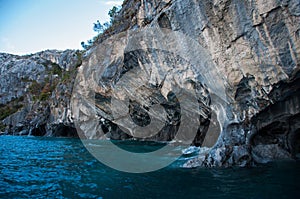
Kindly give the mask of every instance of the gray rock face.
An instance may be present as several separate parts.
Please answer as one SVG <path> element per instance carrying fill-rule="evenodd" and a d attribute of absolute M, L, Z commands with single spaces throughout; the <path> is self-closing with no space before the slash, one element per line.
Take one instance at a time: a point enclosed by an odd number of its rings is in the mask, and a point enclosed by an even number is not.
<path fill-rule="evenodd" d="M 34 54 L 23 56 L 19 56 L 1 53 L 0 56 L 0 81 L 1 85 L 0 89 L 1 131 L 5 131 L 7 134 L 24 135 L 34 135 L 41 136 L 46 135 L 51 136 L 55 135 L 60 136 L 70 132 L 75 135 L 74 129 L 72 130 L 74 126 L 72 120 L 69 105 L 73 82 L 76 75 L 76 67 L 81 64 L 81 55 L 79 51 L 66 50 L 64 51 L 48 50 Z M 62 127 L 68 128 L 68 132 L 61 132 Z"/>
<path fill-rule="evenodd" d="M 279 159 L 294 158 L 300 151 L 300 106 L 299 102 L 300 88 L 299 58 L 300 54 L 300 13 L 298 0 L 263 0 L 239 1 L 235 0 L 126 0 L 114 24 L 98 39 L 96 44 L 86 53 L 81 66 L 74 70 L 80 62 L 79 55 L 72 51 L 47 51 L 26 57 L 20 57 L 4 54 L 0 55 L 1 85 L 0 104 L 16 108 L 24 100 L 27 105 L 14 114 L 5 118 L 3 123 L 20 134 L 49 135 L 59 135 L 65 132 L 75 133 L 74 124 L 81 138 L 99 139 L 173 141 L 187 146 L 191 144 L 202 147 L 197 157 L 192 158 L 182 166 L 186 167 L 205 166 L 209 167 L 238 165 L 246 166 L 256 162 L 264 162 Z M 33 80 L 43 88 L 34 89 Z M 56 65 L 63 71 L 60 75 L 55 69 Z M 64 74 L 68 74 L 68 81 L 64 81 Z M 41 96 L 31 90 L 40 90 Z M 34 102 L 33 96 L 39 99 Z M 10 88 L 15 84 L 15 89 Z M 23 96 L 23 100 L 18 99 Z"/>
<path fill-rule="evenodd" d="M 77 51 L 71 50 L 60 51 L 54 50 L 46 50 L 46 51 L 35 53 L 37 54 L 34 54 L 33 58 L 40 58 L 51 61 L 51 62 L 56 64 L 60 66 L 63 69 L 67 71 L 69 71 L 73 69 L 74 67 L 75 66 L 80 64 L 78 58 L 78 53 L 75 52 Z"/>
<path fill-rule="evenodd" d="M 41 83 L 42 79 L 42 74 L 46 71 L 45 66 L 38 62 L 34 60 L 23 59 L 20 57 L 7 54 L 0 54 L 1 64 L 0 68 L 1 70 L 1 77 L 0 81 L 1 85 L 0 96 L 1 94 L 1 99 L 0 104 L 4 104 L 10 101 L 15 98 L 19 98 L 19 97 L 24 95 L 27 86 L 26 82 L 21 80 L 35 80 Z"/>
<path fill-rule="evenodd" d="M 75 86 L 74 109 L 73 114 L 82 137 L 93 139 L 129 139 L 167 141 L 175 141 L 210 147 L 197 157 L 186 163 L 185 167 L 202 166 L 225 166 L 236 165 L 245 166 L 254 162 L 294 157 L 299 151 L 299 75 L 300 35 L 299 0 L 286 1 L 268 0 L 239 1 L 231 0 L 200 1 L 184 0 L 144 1 L 126 0 L 118 18 L 118 23 L 99 40 L 99 44 L 90 49 L 80 69 Z M 186 132 L 181 134 L 183 128 Z"/>

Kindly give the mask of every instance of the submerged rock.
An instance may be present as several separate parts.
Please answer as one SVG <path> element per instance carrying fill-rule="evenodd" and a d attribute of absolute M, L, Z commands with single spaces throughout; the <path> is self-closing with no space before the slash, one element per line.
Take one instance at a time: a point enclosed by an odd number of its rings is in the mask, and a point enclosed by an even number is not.
<path fill-rule="evenodd" d="M 192 146 L 188 148 L 182 150 L 182 154 L 186 156 L 190 155 L 194 155 L 198 153 L 199 153 L 200 149 L 200 147 Z"/>

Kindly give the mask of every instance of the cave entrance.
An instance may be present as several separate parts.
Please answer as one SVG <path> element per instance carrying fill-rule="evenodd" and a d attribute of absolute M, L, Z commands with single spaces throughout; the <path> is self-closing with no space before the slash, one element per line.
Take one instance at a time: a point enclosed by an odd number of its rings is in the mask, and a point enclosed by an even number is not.
<path fill-rule="evenodd" d="M 53 135 L 57 137 L 78 137 L 77 131 L 76 128 L 68 126 L 66 126 L 62 124 L 61 124 L 57 126 L 54 131 Z"/>
<path fill-rule="evenodd" d="M 36 128 L 33 128 L 31 131 L 31 135 L 34 136 L 44 136 L 46 134 L 46 130 L 45 125 L 42 125 Z"/>

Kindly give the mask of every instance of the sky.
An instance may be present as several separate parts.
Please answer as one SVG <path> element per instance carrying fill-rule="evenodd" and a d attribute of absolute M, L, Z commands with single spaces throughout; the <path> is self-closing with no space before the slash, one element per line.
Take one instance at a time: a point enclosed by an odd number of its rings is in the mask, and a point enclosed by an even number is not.
<path fill-rule="evenodd" d="M 37 0 L 0 0 L 0 52 L 4 52 L 8 53 L 21 55 L 34 53 L 48 49 L 56 49 L 60 50 L 71 49 L 82 49 L 80 42 L 90 40 L 97 34 L 93 30 L 93 24 L 98 20 L 102 23 L 109 20 L 108 11 L 115 5 L 121 5 L 124 0 Z"/>

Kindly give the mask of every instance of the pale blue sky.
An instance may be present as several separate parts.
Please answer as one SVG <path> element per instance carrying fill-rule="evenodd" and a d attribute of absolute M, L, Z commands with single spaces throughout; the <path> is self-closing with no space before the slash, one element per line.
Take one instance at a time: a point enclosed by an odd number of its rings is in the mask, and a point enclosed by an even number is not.
<path fill-rule="evenodd" d="M 81 41 L 87 41 L 97 34 L 93 31 L 93 23 L 100 19 L 102 23 L 109 20 L 107 13 L 114 5 L 120 5 L 124 0 L 37 0 L 0 0 L 0 52 L 3 52 L 15 54 L 29 54 L 48 49 L 56 49 L 60 50 L 71 49 L 81 49 Z"/>

